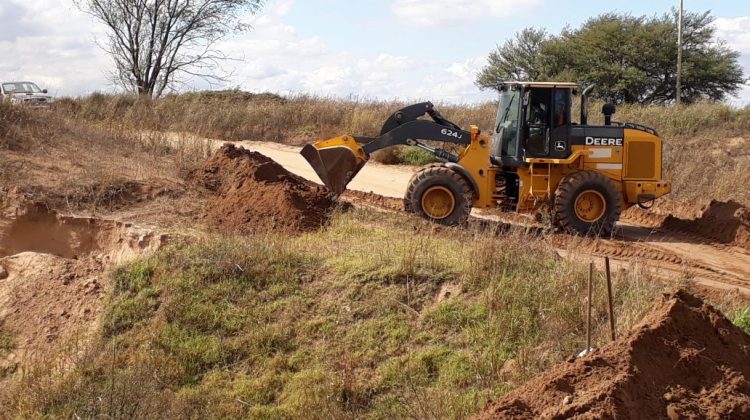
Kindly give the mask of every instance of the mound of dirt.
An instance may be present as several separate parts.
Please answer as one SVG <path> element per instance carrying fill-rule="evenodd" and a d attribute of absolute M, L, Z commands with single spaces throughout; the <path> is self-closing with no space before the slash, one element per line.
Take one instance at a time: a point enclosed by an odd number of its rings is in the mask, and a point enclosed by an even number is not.
<path fill-rule="evenodd" d="M 250 232 L 268 229 L 276 229 L 294 231 L 304 231 L 317 229 L 327 221 L 336 203 L 324 187 L 317 185 L 289 172 L 273 160 L 259 153 L 229 144 L 225 144 L 200 168 L 190 173 L 188 180 L 217 194 L 206 215 L 210 223 L 224 231 Z"/>
<path fill-rule="evenodd" d="M 589 355 L 559 365 L 492 403 L 477 419 L 514 418 L 730 418 L 750 418 L 750 337 L 735 326 L 717 310 L 696 297 L 684 291 L 678 291 L 659 302 L 648 316 L 626 336 Z"/>
<path fill-rule="evenodd" d="M 683 219 L 672 216 L 667 216 L 662 224 L 664 228 L 702 236 L 725 244 L 729 244 L 750 249 L 750 210 L 738 203 L 731 200 L 727 202 L 713 201 L 705 208 L 700 216 L 693 219 Z"/>

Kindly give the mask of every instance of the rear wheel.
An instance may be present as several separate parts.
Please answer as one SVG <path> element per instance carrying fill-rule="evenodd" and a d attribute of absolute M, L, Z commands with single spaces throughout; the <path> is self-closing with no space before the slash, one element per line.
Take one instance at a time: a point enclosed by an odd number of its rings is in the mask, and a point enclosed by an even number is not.
<path fill-rule="evenodd" d="M 473 198 L 471 187 L 461 175 L 449 168 L 438 164 L 433 164 L 420 169 L 411 179 L 404 199 L 406 210 L 440 224 L 452 226 L 466 223 L 470 214 Z"/>
<path fill-rule="evenodd" d="M 621 212 L 622 202 L 621 194 L 610 179 L 601 173 L 586 171 L 581 171 L 571 175 L 562 182 L 557 188 L 554 199 L 552 220 L 555 226 L 573 234 L 604 236 L 608 235 L 612 232 Z"/>

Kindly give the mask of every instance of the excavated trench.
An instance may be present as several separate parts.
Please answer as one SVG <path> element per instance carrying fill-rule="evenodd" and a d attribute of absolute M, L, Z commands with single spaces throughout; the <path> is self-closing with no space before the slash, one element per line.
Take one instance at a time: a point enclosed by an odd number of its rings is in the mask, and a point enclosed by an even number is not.
<path fill-rule="evenodd" d="M 62 344 L 74 339 L 84 338 L 96 329 L 108 280 L 105 273 L 108 268 L 159 249 L 169 238 L 150 229 L 112 220 L 61 215 L 45 206 L 16 200 L 10 200 L 0 204 L 0 331 L 11 335 L 15 344 L 13 349 L 0 355 L 0 380 L 55 355 Z"/>
<path fill-rule="evenodd" d="M 38 204 L 21 204 L 0 215 L 0 258 L 6 257 L 26 252 L 48 254 L 67 259 L 77 259 L 89 256 L 104 256 L 117 262 L 161 247 L 167 239 L 166 235 L 155 234 L 151 229 L 138 227 L 128 223 L 90 217 L 65 216 Z"/>
<path fill-rule="evenodd" d="M 97 219 L 89 218 L 61 217 L 54 212 L 46 209 L 41 206 L 30 206 L 14 218 L 0 218 L 0 258 L 25 252 L 32 252 L 56 255 L 63 258 L 76 259 L 84 255 L 103 251 L 107 243 L 111 242 L 114 227 L 112 222 L 107 223 Z"/>

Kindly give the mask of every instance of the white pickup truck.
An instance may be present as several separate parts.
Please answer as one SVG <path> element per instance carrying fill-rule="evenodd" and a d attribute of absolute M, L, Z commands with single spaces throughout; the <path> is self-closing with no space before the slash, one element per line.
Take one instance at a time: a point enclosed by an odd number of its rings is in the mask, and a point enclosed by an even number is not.
<path fill-rule="evenodd" d="M 4 82 L 0 83 L 0 101 L 7 102 L 16 105 L 21 105 L 40 108 L 46 108 L 50 109 L 54 107 L 54 98 L 47 93 L 47 89 L 40 89 L 35 83 L 31 82 L 22 81 L 20 82 Z"/>

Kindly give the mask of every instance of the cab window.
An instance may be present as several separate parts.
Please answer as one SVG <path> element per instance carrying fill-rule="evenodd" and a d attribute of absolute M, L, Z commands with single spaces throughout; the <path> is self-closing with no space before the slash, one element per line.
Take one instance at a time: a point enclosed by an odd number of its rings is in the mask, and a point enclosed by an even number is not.
<path fill-rule="evenodd" d="M 569 100 L 569 90 L 565 89 L 554 89 L 553 107 L 554 107 L 552 118 L 552 122 L 553 128 L 569 124 L 570 120 L 570 116 L 568 112 L 569 106 L 568 104 Z"/>
<path fill-rule="evenodd" d="M 548 112 L 549 92 L 545 89 L 532 89 L 530 92 L 527 113 L 527 123 L 531 126 L 538 126 L 547 125 L 548 119 Z"/>
<path fill-rule="evenodd" d="M 547 155 L 549 150 L 548 146 L 550 111 L 550 104 L 551 94 L 550 89 L 538 88 L 533 88 L 529 91 L 528 104 L 526 110 L 526 143 L 525 150 L 527 156 L 538 157 Z"/>

